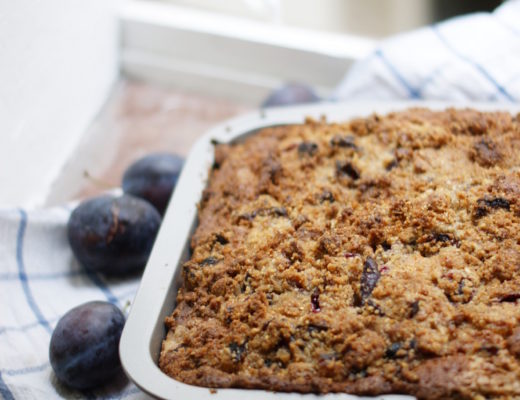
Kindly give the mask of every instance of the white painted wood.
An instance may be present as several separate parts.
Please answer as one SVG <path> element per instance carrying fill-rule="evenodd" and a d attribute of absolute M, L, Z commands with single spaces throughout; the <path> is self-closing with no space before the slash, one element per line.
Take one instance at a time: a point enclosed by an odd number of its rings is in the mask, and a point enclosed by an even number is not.
<path fill-rule="evenodd" d="M 125 73 L 129 76 L 160 84 L 165 84 L 180 89 L 193 91 L 205 94 L 215 95 L 215 97 L 232 99 L 248 104 L 256 105 L 259 101 L 267 96 L 270 91 L 282 84 L 282 79 L 250 73 L 246 73 L 230 68 L 187 60 L 183 60 L 135 51 L 126 51 L 123 56 Z"/>
<path fill-rule="evenodd" d="M 13 0 L 0 1 L 0 180 L 2 187 L 0 194 L 0 206 L 32 206 L 42 204 L 47 196 L 53 179 L 59 174 L 66 160 L 77 146 L 87 128 L 104 102 L 118 74 L 117 29 L 116 17 L 117 0 Z"/>
<path fill-rule="evenodd" d="M 338 83 L 352 62 L 367 55 L 373 48 L 375 42 L 360 37 L 311 31 L 281 26 L 176 6 L 171 4 L 141 0 L 132 0 L 127 2 L 121 13 L 122 27 L 122 66 L 125 73 L 133 77 L 169 84 L 198 92 L 211 93 L 252 104 L 256 104 L 271 90 L 286 81 L 301 81 L 316 87 L 318 91 L 325 95 Z"/>

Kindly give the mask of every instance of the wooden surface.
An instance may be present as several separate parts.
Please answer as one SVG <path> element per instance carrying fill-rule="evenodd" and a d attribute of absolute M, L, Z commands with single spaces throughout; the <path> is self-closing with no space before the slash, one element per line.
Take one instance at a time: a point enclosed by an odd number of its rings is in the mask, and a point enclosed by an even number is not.
<path fill-rule="evenodd" d="M 102 136 L 102 143 L 93 150 L 87 145 L 79 149 L 77 157 L 73 157 L 68 168 L 63 170 L 61 182 L 71 181 L 69 174 L 76 174 L 73 184 L 78 183 L 78 188 L 69 194 L 70 199 L 85 198 L 119 186 L 125 169 L 136 159 L 152 152 L 171 152 L 185 156 L 196 139 L 217 123 L 237 115 L 251 110 L 250 106 L 246 106 L 213 97 L 197 95 L 186 92 L 133 81 L 124 81 L 115 88 L 108 102 L 91 128 L 92 136 Z M 64 201 L 57 196 L 53 202 Z"/>

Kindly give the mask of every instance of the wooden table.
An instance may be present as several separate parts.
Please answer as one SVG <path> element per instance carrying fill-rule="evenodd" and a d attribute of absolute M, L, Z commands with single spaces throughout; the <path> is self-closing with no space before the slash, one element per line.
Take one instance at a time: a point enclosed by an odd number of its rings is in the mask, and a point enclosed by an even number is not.
<path fill-rule="evenodd" d="M 62 203 L 67 200 L 84 198 L 96 195 L 108 189 L 120 186 L 123 173 L 129 164 L 138 158 L 153 152 L 171 152 L 186 156 L 194 141 L 211 127 L 222 121 L 247 111 L 251 111 L 251 107 L 238 104 L 223 99 L 175 90 L 135 81 L 122 81 L 114 89 L 107 103 L 87 133 L 86 138 L 67 164 L 55 183 L 53 192 L 48 200 L 49 205 Z"/>

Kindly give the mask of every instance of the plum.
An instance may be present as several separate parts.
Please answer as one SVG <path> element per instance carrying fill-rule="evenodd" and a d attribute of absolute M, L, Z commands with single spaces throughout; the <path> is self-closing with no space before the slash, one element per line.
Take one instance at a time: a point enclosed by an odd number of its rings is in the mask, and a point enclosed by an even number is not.
<path fill-rule="evenodd" d="M 124 192 L 144 199 L 148 201 L 155 206 L 161 215 L 164 215 L 169 200 L 174 189 L 183 166 L 184 160 L 179 156 L 173 154 L 163 153 L 156 153 L 144 157 L 131 164 L 125 172 L 123 178 L 122 186 Z"/>
<path fill-rule="evenodd" d="M 103 273 L 109 275 L 122 275 L 142 269 L 146 264 L 161 222 L 161 217 L 155 208 L 144 200 L 128 195 L 117 197 L 104 195 L 84 201 L 73 211 L 69 219 L 67 229 L 69 243 L 78 261 L 88 270 Z"/>
<path fill-rule="evenodd" d="M 263 103 L 261 107 L 285 106 L 297 104 L 310 103 L 317 102 L 321 100 L 311 87 L 303 84 L 295 83 L 289 83 L 273 91 Z"/>
<path fill-rule="evenodd" d="M 121 369 L 118 348 L 121 335 L 125 321 L 124 315 L 117 307 L 110 303 L 101 301 L 92 301 L 76 307 L 67 312 L 58 322 L 53 332 L 50 343 L 49 354 L 50 363 L 59 381 L 75 389 L 85 389 L 94 387 L 106 382 L 116 375 Z"/>

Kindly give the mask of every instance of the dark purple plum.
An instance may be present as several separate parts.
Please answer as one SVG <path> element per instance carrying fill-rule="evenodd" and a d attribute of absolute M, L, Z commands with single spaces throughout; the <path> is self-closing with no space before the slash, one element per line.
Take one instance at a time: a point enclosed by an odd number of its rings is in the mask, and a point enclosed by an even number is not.
<path fill-rule="evenodd" d="M 146 264 L 161 222 L 161 217 L 155 208 L 144 200 L 128 195 L 123 195 L 119 197 L 102 196 L 83 201 L 72 213 L 68 222 L 68 240 L 77 259 L 86 269 L 110 275 L 122 275 L 143 269 Z"/>
<path fill-rule="evenodd" d="M 375 260 L 370 257 L 367 257 L 366 261 L 365 261 L 360 282 L 361 304 L 365 304 L 365 300 L 369 298 L 377 283 L 380 278 L 381 274 L 379 270 L 378 266 Z"/>
<path fill-rule="evenodd" d="M 175 187 L 184 163 L 184 159 L 174 154 L 162 153 L 156 153 L 144 157 L 131 164 L 124 174 L 122 185 L 124 192 L 144 199 L 148 201 L 155 206 L 161 215 L 163 216 L 172 193 Z"/>
<path fill-rule="evenodd" d="M 311 87 L 303 84 L 295 83 L 289 83 L 273 91 L 263 103 L 262 107 L 286 106 L 290 105 L 319 102 L 321 100 Z"/>
<path fill-rule="evenodd" d="M 49 352 L 50 363 L 58 379 L 71 388 L 82 389 L 92 388 L 100 385 L 114 377 L 121 369 L 118 347 L 125 320 L 123 313 L 115 306 L 108 302 L 94 301 L 83 304 L 72 309 L 60 319 L 51 337 Z"/>

